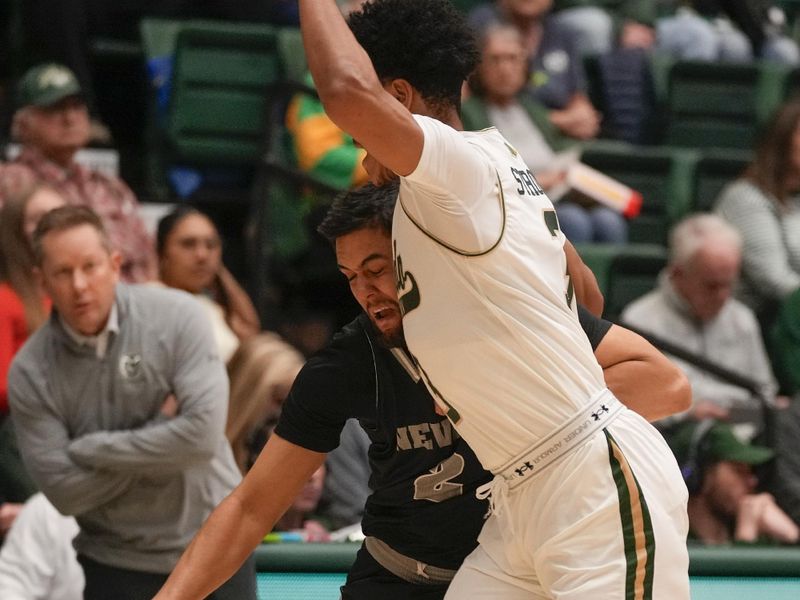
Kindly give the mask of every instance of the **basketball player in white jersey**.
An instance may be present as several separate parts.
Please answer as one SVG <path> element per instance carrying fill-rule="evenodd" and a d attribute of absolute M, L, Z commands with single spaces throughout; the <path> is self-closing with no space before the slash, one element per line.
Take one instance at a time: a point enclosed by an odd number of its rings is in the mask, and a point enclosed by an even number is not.
<path fill-rule="evenodd" d="M 450 586 L 447 598 L 688 599 L 686 489 L 673 456 L 659 434 L 637 415 L 623 407 L 608 390 L 577 319 L 569 273 L 579 273 L 574 252 L 559 230 L 552 205 L 511 146 L 495 131 L 461 134 L 457 108 L 461 84 L 478 58 L 468 30 L 447 0 L 373 0 L 351 16 L 352 34 L 333 0 L 299 0 L 306 54 L 318 91 L 330 117 L 369 151 L 366 166 L 376 184 L 400 176 L 401 188 L 393 225 L 395 274 L 407 342 L 434 397 L 495 479 L 482 495 L 490 495 L 493 512 L 481 534 L 479 547 L 466 560 Z M 323 458 L 273 437 L 252 472 L 215 513 L 186 552 L 159 598 L 193 598 L 211 589 L 290 500 L 296 483 Z M 259 505 L 258 487 L 270 495 L 268 510 Z M 213 554 L 224 543 L 225 555 Z M 290 485 L 271 473 L 278 470 Z M 291 456 L 291 470 L 281 463 Z"/>
<path fill-rule="evenodd" d="M 639 416 L 628 410 L 606 389 L 600 369 L 578 322 L 562 235 L 552 205 L 514 148 L 494 129 L 473 133 L 458 132 L 458 96 L 471 49 L 452 47 L 468 35 L 448 0 L 372 0 L 350 16 L 349 29 L 331 0 L 300 0 L 302 29 L 309 67 L 329 117 L 369 151 L 365 165 L 375 184 L 398 175 L 402 181 L 393 224 L 395 272 L 407 343 L 433 396 L 484 465 L 496 475 L 488 490 L 494 513 L 482 531 L 479 547 L 465 562 L 449 590 L 447 598 L 661 598 L 668 600 L 688 598 L 686 489 L 674 458 L 659 434 Z"/>

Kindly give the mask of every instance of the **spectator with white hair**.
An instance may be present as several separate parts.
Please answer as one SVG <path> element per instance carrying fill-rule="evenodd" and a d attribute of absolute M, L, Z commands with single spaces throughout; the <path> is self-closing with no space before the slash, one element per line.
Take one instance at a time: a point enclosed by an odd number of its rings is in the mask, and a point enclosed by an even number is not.
<path fill-rule="evenodd" d="M 721 218 L 712 214 L 697 214 L 687 217 L 674 228 L 670 237 L 670 258 L 656 289 L 630 304 L 622 313 L 623 322 L 650 333 L 738 373 L 745 373 L 763 386 L 763 397 L 774 399 L 776 387 L 758 323 L 752 310 L 731 296 L 739 276 L 743 244 L 738 232 Z M 708 418 L 727 420 L 741 425 L 740 432 L 747 437 L 752 436 L 761 424 L 761 404 L 748 391 L 722 381 L 688 362 L 676 359 L 685 372 L 692 386 L 693 400 L 691 409 L 677 418 L 702 420 Z"/>

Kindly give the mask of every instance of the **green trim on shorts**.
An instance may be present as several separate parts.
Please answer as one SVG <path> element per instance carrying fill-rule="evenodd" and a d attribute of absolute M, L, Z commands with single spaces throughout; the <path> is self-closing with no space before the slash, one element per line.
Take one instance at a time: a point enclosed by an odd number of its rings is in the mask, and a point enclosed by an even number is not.
<path fill-rule="evenodd" d="M 640 486 L 627 460 L 615 440 L 608 431 L 604 429 L 609 449 L 609 459 L 613 477 L 617 488 L 626 562 L 625 593 L 625 600 L 652 600 L 653 590 L 655 547 L 655 540 L 650 513 Z"/>

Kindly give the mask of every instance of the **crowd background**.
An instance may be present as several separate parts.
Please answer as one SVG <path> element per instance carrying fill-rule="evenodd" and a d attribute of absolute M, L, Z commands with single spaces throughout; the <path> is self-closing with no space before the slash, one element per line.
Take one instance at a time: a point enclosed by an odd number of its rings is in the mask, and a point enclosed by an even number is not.
<path fill-rule="evenodd" d="M 475 30 L 484 61 L 463 90 L 463 120 L 467 130 L 496 126 L 524 156 L 534 175 L 555 201 L 562 228 L 593 269 L 606 296 L 606 316 L 646 333 L 684 368 L 695 392 L 692 409 L 658 424 L 673 447 L 689 484 L 692 537 L 696 543 L 797 544 L 800 516 L 800 382 L 800 96 L 800 9 L 791 1 L 637 0 L 456 0 Z M 326 117 L 303 63 L 295 2 L 181 1 L 13 0 L 0 6 L 0 246 L 0 535 L 6 536 L 28 500 L 31 514 L 18 520 L 27 527 L 47 524 L 54 536 L 74 536 L 75 523 L 60 520 L 29 478 L 16 446 L 7 397 L 8 366 L 29 336 L 46 322 L 51 304 L 34 273 L 33 229 L 44 213 L 63 205 L 87 205 L 100 217 L 121 260 L 122 280 L 184 290 L 201 303 L 231 381 L 226 434 L 239 469 L 246 473 L 271 432 L 281 404 L 306 357 L 325 345 L 334 331 L 358 313 L 329 247 L 314 230 L 335 191 L 365 183 L 361 150 Z M 310 540 L 327 539 L 330 530 L 357 522 L 367 489 L 364 434 L 355 426 L 324 470 L 317 474 L 283 525 Z M 629 214 L 576 183 L 575 165 L 591 166 L 642 194 L 641 211 Z M 187 82 L 232 91 L 215 105 L 212 96 L 193 96 Z M 33 544 L 23 530 L 4 552 Z M 339 2 L 345 13 L 361 3 Z M 234 69 L 238 56 L 252 68 Z"/>

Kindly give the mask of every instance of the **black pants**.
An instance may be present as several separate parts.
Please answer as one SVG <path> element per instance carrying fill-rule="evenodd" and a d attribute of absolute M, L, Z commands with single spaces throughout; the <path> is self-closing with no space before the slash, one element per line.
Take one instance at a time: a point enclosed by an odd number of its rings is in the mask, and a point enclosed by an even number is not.
<path fill-rule="evenodd" d="M 168 575 L 123 569 L 101 564 L 83 555 L 79 555 L 78 560 L 83 569 L 86 581 L 83 600 L 151 600 L 167 579 Z M 233 576 L 208 598 L 212 600 L 256 600 L 256 582 L 254 557 L 252 555 Z"/>
<path fill-rule="evenodd" d="M 447 590 L 448 585 L 444 584 L 427 585 L 410 583 L 398 577 L 381 566 L 362 545 L 351 568 L 345 585 L 341 587 L 341 600 L 442 600 Z"/>

